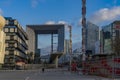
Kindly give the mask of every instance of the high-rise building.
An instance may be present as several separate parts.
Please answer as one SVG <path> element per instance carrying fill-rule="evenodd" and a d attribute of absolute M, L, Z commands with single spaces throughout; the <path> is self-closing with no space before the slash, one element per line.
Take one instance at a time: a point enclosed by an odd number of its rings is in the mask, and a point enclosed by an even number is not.
<path fill-rule="evenodd" d="M 64 63 L 69 62 L 70 58 L 70 50 L 69 52 L 70 48 L 70 40 L 69 39 L 65 39 L 64 42 L 64 54 L 60 57 L 59 62 L 60 63 Z"/>
<path fill-rule="evenodd" d="M 6 21 L 6 26 L 4 27 L 4 31 L 6 35 L 5 44 L 6 44 L 5 49 L 5 56 L 4 63 L 4 67 L 7 67 L 11 69 L 17 68 L 21 66 L 27 62 L 27 56 L 26 56 L 28 48 L 27 42 L 28 38 L 26 33 L 16 19 L 14 19 L 10 17 L 5 17 Z"/>
<path fill-rule="evenodd" d="M 69 54 L 70 42 L 70 40 L 67 40 L 66 38 L 64 47 L 65 51 L 64 49 L 65 53 L 65 54 Z"/>
<path fill-rule="evenodd" d="M 113 50 L 113 46 L 112 45 L 115 41 L 116 36 L 117 37 L 120 37 L 120 21 L 115 21 L 110 24 L 103 27 L 101 33 L 102 37 L 101 35 L 101 41 L 102 49 L 104 54 L 110 54 L 114 52 Z"/>
<path fill-rule="evenodd" d="M 99 27 L 96 25 L 90 22 L 87 22 L 86 27 L 86 52 L 89 53 L 89 52 L 93 54 L 95 54 L 95 45 L 96 41 L 100 40 L 99 39 Z"/>

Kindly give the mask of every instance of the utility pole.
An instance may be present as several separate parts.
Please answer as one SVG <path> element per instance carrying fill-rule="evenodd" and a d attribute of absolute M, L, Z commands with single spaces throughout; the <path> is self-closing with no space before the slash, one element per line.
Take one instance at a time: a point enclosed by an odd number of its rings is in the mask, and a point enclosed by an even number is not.
<path fill-rule="evenodd" d="M 70 44 L 69 48 L 70 58 L 70 72 L 71 70 L 72 58 L 72 26 L 69 25 L 69 32 Z"/>

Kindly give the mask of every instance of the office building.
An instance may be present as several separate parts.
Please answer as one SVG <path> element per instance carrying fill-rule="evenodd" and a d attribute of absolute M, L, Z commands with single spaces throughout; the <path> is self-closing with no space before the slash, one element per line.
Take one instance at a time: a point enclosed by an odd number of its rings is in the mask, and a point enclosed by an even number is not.
<path fill-rule="evenodd" d="M 49 25 L 47 24 L 41 25 L 37 25 L 37 24 L 35 25 L 28 25 L 27 24 L 26 29 L 28 36 L 29 40 L 28 41 L 29 50 L 28 51 L 29 53 L 33 53 L 33 55 L 31 59 L 35 61 L 36 57 L 37 56 L 35 56 L 38 50 L 38 35 L 45 34 L 50 34 L 51 36 L 51 41 L 50 39 L 51 43 L 51 47 L 50 58 L 50 63 L 55 63 L 57 68 L 58 64 L 58 59 L 64 52 L 64 46 L 65 32 L 65 25 L 63 24 L 53 24 Z M 57 46 L 56 50 L 55 47 L 54 49 L 55 45 L 57 45 Z M 53 36 L 56 35 L 58 36 Z M 57 42 L 56 40 L 57 37 Z"/>
<path fill-rule="evenodd" d="M 120 37 L 120 21 L 116 21 L 112 22 L 112 23 L 108 25 L 103 27 L 101 33 L 102 37 L 101 35 L 101 41 L 102 49 L 104 54 L 109 54 L 114 53 L 113 49 L 113 45 L 111 45 L 115 42 L 115 38 L 116 38 Z"/>
<path fill-rule="evenodd" d="M 96 25 L 90 22 L 87 22 L 86 27 L 86 52 L 88 53 L 95 54 L 95 45 L 96 41 L 100 40 L 99 39 L 99 27 Z"/>
<path fill-rule="evenodd" d="M 64 47 L 65 51 L 64 49 L 65 53 L 65 54 L 69 54 L 70 42 L 70 40 L 65 39 L 65 43 Z"/>
<path fill-rule="evenodd" d="M 5 17 L 6 21 L 6 26 L 4 27 L 4 31 L 6 35 L 5 44 L 6 45 L 5 48 L 5 52 L 4 67 L 6 67 L 12 69 L 17 68 L 21 66 L 26 63 L 27 63 L 27 56 L 26 56 L 28 48 L 27 42 L 28 38 L 26 33 L 16 19 L 14 19 L 10 17 Z"/>

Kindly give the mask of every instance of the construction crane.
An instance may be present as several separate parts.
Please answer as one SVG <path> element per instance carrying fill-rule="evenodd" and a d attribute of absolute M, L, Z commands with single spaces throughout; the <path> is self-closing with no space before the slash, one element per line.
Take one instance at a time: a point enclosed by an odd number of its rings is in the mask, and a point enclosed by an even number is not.
<path fill-rule="evenodd" d="M 82 0 L 82 49 L 83 59 L 81 60 L 85 61 L 85 57 L 86 49 L 86 0 Z"/>

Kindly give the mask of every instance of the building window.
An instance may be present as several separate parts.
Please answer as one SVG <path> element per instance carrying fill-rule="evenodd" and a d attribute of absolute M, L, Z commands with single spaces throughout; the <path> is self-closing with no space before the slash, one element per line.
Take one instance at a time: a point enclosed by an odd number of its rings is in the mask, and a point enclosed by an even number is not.
<path fill-rule="evenodd" d="M 15 19 L 14 24 L 15 25 L 19 24 L 18 23 Z"/>
<path fill-rule="evenodd" d="M 9 25 L 14 25 L 14 23 L 11 19 L 11 21 L 9 21 Z"/>
<path fill-rule="evenodd" d="M 9 40 L 10 38 L 10 36 L 6 36 L 6 40 Z"/>
<path fill-rule="evenodd" d="M 10 40 L 14 40 L 14 35 L 11 35 L 10 38 Z"/>
<path fill-rule="evenodd" d="M 5 54 L 8 55 L 9 53 L 9 51 L 6 51 Z"/>
<path fill-rule="evenodd" d="M 120 30 L 116 30 L 116 37 L 119 37 L 120 36 L 119 31 Z"/>
<path fill-rule="evenodd" d="M 17 28 L 15 28 L 15 32 L 17 32 Z"/>
<path fill-rule="evenodd" d="M 8 59 L 5 59 L 5 63 L 9 62 L 8 61 Z"/>
<path fill-rule="evenodd" d="M 116 33 L 113 33 L 112 36 L 115 37 L 116 35 Z"/>
<path fill-rule="evenodd" d="M 6 19 L 6 25 L 10 24 L 9 23 L 8 19 L 7 21 Z"/>
<path fill-rule="evenodd" d="M 9 28 L 5 28 L 4 32 L 5 30 L 5 32 L 9 32 L 8 29 Z"/>
<path fill-rule="evenodd" d="M 10 32 L 14 32 L 14 28 L 10 28 Z"/>
<path fill-rule="evenodd" d="M 15 47 L 17 47 L 17 43 L 15 43 Z"/>
<path fill-rule="evenodd" d="M 9 43 L 9 47 L 14 47 L 14 43 Z"/>
<path fill-rule="evenodd" d="M 17 36 L 14 36 L 14 40 L 17 40 Z"/>
<path fill-rule="evenodd" d="M 14 50 L 10 50 L 12 51 L 9 51 L 9 55 L 14 55 Z"/>
<path fill-rule="evenodd" d="M 9 59 L 10 63 L 13 63 L 14 62 L 13 58 L 11 58 Z"/>

